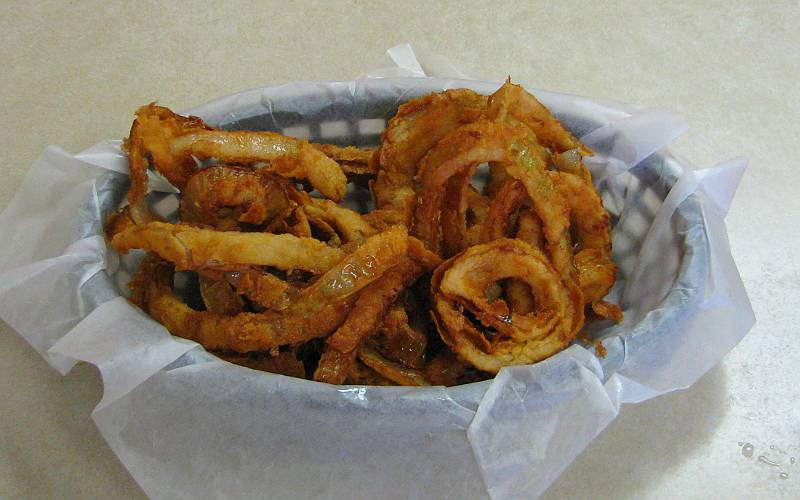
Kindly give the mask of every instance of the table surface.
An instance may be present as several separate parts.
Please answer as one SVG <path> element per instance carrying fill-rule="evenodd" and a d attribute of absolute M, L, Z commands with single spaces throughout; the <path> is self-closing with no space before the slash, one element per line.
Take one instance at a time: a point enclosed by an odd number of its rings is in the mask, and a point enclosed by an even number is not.
<path fill-rule="evenodd" d="M 672 109 L 683 115 L 692 128 L 672 146 L 700 166 L 709 166 L 740 154 L 751 162 L 727 218 L 731 247 L 758 318 L 755 328 L 724 360 L 689 389 L 623 408 L 620 415 L 576 460 L 546 494 L 545 498 L 733 498 L 797 498 L 800 494 L 800 463 L 790 464 L 790 457 L 800 457 L 800 383 L 791 378 L 800 363 L 800 351 L 792 321 L 798 309 L 800 240 L 792 222 L 800 213 L 799 172 L 794 156 L 800 135 L 800 4 L 796 1 L 751 2 L 729 1 L 627 2 L 511 2 L 490 12 L 489 3 L 446 2 L 249 2 L 235 6 L 197 2 L 109 2 L 0 2 L 0 115 L 6 128 L 0 136 L 0 209 L 8 204 L 31 163 L 49 143 L 76 152 L 100 140 L 125 137 L 136 106 L 155 100 L 179 110 L 237 90 L 283 81 L 353 79 L 394 44 L 411 42 L 449 58 L 457 67 L 476 78 L 501 80 L 508 76 L 535 87 Z M 144 494 L 98 434 L 89 415 L 102 394 L 102 383 L 94 366 L 80 365 L 65 377 L 59 376 L 20 338 L 0 322 L 0 498 L 142 498 Z M 784 464 L 780 469 L 756 460 L 762 453 Z M 756 454 L 746 458 L 739 443 L 752 443 Z"/>

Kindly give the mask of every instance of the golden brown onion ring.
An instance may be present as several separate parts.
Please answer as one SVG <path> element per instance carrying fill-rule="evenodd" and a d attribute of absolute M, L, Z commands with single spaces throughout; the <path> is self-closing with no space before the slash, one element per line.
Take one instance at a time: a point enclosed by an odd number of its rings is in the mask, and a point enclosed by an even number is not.
<path fill-rule="evenodd" d="M 214 158 L 221 162 L 252 165 L 267 161 L 269 170 L 287 178 L 306 179 L 326 197 L 338 201 L 344 197 L 347 180 L 339 165 L 308 142 L 265 131 L 227 131 L 212 129 L 196 117 L 182 117 L 163 107 L 150 104 L 139 109 L 126 147 L 129 154 L 132 186 L 129 196 L 132 205 L 147 192 L 147 174 L 148 158 L 157 170 L 180 190 L 197 170 L 195 158 L 201 160 Z"/>
<path fill-rule="evenodd" d="M 409 176 L 415 175 L 421 159 L 436 143 L 458 127 L 476 120 L 480 117 L 486 108 L 487 98 L 467 89 L 455 89 L 438 93 L 434 93 L 410 101 L 400 106 L 396 114 L 388 123 L 382 134 L 382 144 L 380 150 L 380 164 L 383 169 Z"/>
<path fill-rule="evenodd" d="M 435 304 L 434 315 L 440 335 L 446 344 L 461 357 L 480 370 L 496 373 L 503 366 L 532 363 L 545 358 L 565 348 L 583 325 L 583 298 L 579 288 L 568 278 L 561 276 L 541 251 L 518 240 L 501 239 L 488 243 L 472 247 L 447 261 L 437 268 L 432 279 L 431 288 Z M 536 300 L 536 310 L 526 315 L 511 312 L 502 300 L 488 301 L 483 292 L 489 284 L 512 278 L 528 284 Z M 485 327 L 492 329 L 495 333 L 484 335 L 464 313 L 466 309 Z"/>
<path fill-rule="evenodd" d="M 456 175 L 448 182 L 444 197 L 441 226 L 442 232 L 443 251 L 445 256 L 451 256 L 469 246 L 478 243 L 482 224 L 488 210 L 489 199 L 480 194 L 469 182 L 468 172 Z"/>
<path fill-rule="evenodd" d="M 550 172 L 557 189 L 568 205 L 572 233 L 575 239 L 575 253 L 573 263 L 577 272 L 577 280 L 583 292 L 585 301 L 589 304 L 602 300 L 616 280 L 616 267 L 612 257 L 610 216 L 604 208 L 601 200 L 592 184 L 575 175 L 561 172 Z M 599 308 L 604 312 L 609 308 Z"/>
<path fill-rule="evenodd" d="M 496 120 L 505 121 L 510 117 L 528 126 L 536 135 L 543 145 L 558 153 L 577 148 L 581 154 L 587 155 L 593 154 L 591 149 L 584 145 L 561 124 L 546 107 L 520 85 L 512 84 L 509 78 L 494 94 L 489 97 L 487 115 Z"/>
<path fill-rule="evenodd" d="M 525 187 L 534 209 L 541 220 L 546 222 L 543 226 L 548 253 L 561 274 L 565 276 L 571 272 L 571 250 L 569 244 L 569 225 L 568 212 L 565 202 L 557 192 L 547 172 L 547 154 L 527 129 L 509 124 L 480 120 L 456 130 L 438 143 L 423 160 L 418 176 L 420 185 L 412 230 L 412 234 L 424 242 L 428 248 L 436 252 L 441 253 L 441 211 L 447 183 L 456 175 L 471 176 L 481 162 L 504 162 L 509 176 L 520 181 Z"/>
<path fill-rule="evenodd" d="M 470 185 L 466 191 L 466 212 L 464 215 L 465 238 L 466 247 L 481 243 L 481 233 L 484 222 L 487 216 L 490 204 L 490 198 L 483 195 Z"/>
<path fill-rule="evenodd" d="M 326 222 L 339 235 L 343 243 L 361 243 L 367 237 L 373 235 L 376 231 L 367 220 L 359 213 L 339 205 L 331 201 L 312 197 L 303 192 L 295 191 L 292 195 L 292 199 L 302 207 L 307 217 Z"/>
<path fill-rule="evenodd" d="M 372 179 L 377 175 L 378 169 L 377 150 L 371 149 L 362 149 L 350 146 L 346 147 L 341 147 L 330 144 L 326 144 L 312 143 L 313 146 L 338 163 L 347 177 L 349 181 L 359 183 L 365 186 L 367 180 Z"/>
<path fill-rule="evenodd" d="M 343 252 L 312 238 L 299 238 L 288 234 L 246 233 L 231 231 L 218 231 L 180 224 L 152 222 L 128 228 L 115 236 L 111 242 L 112 247 L 123 253 L 135 248 L 153 251 L 176 265 L 178 270 L 213 269 L 225 270 L 227 265 L 231 270 L 237 270 L 237 265 L 246 264 L 269 266 L 284 270 L 299 269 L 317 273 L 325 271 L 342 259 Z"/>
<path fill-rule="evenodd" d="M 407 227 L 410 226 L 415 200 L 415 192 L 412 177 L 400 173 L 380 170 L 375 180 L 369 183 L 377 211 L 391 214 L 391 219 L 398 221 Z"/>
<path fill-rule="evenodd" d="M 151 104 L 138 108 L 128 138 L 123 141 L 123 151 L 127 152 L 129 157 L 129 171 L 131 186 L 127 196 L 131 209 L 131 214 L 136 223 L 144 223 L 157 219 L 144 202 L 148 189 L 148 167 L 150 163 L 166 159 L 169 166 L 168 170 L 162 173 L 174 184 L 173 179 L 182 186 L 197 169 L 196 162 L 190 157 L 173 159 L 163 135 L 186 129 L 211 129 L 199 118 L 176 115 L 166 108 Z"/>
<path fill-rule="evenodd" d="M 487 212 L 486 217 L 482 226 L 481 237 L 481 242 L 488 242 L 499 238 L 510 237 L 516 221 L 518 211 L 528 196 L 524 185 L 519 181 L 512 179 L 504 184 L 493 198 Z"/>
<path fill-rule="evenodd" d="M 206 311 L 194 311 L 176 297 L 172 290 L 172 265 L 163 263 L 152 266 L 140 266 L 139 271 L 143 276 L 133 280 L 136 286 L 145 288 L 141 302 L 152 317 L 165 326 L 172 334 L 198 342 L 208 349 L 244 352 L 262 351 L 283 345 L 296 344 L 329 334 L 344 321 L 360 291 L 406 258 L 408 237 L 404 228 L 396 227 L 368 239 L 360 247 L 340 261 L 310 286 L 299 293 L 296 300 L 281 312 L 269 311 L 257 314 L 244 312 L 234 316 L 224 316 Z"/>

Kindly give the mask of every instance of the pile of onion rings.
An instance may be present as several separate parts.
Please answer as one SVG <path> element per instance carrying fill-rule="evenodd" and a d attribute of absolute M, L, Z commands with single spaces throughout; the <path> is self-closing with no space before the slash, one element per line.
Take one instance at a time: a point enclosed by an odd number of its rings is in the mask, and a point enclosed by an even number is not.
<path fill-rule="evenodd" d="M 582 159 L 593 152 L 573 136 L 534 96 L 509 81 L 488 97 L 463 88 L 432 94 L 402 104 L 382 134 L 380 147 L 372 150 L 317 144 L 271 132 L 220 130 L 152 103 L 139 109 L 124 147 L 129 157 L 131 185 L 126 206 L 109 216 L 105 230 L 110 245 L 122 254 L 134 249 L 147 251 L 130 283 L 130 300 L 175 335 L 196 341 L 223 359 L 246 367 L 335 384 L 400 385 L 456 385 L 490 378 L 504 366 L 535 363 L 567 347 L 590 319 L 621 321 L 621 308 L 603 300 L 617 278 L 611 251 L 610 220 Z M 146 202 L 148 170 L 153 168 L 181 191 L 179 221 L 167 221 L 152 211 Z M 363 214 L 341 206 L 349 181 L 369 187 L 375 208 Z M 177 290 L 175 273 L 189 275 L 192 286 Z M 479 169 L 488 170 L 490 180 L 480 187 L 474 180 Z"/>

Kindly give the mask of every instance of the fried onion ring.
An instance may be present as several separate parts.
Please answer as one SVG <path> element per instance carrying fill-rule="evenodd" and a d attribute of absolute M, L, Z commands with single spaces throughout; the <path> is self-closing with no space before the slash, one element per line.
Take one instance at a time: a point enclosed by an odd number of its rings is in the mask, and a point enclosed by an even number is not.
<path fill-rule="evenodd" d="M 434 93 L 407 102 L 399 107 L 395 116 L 390 120 L 382 134 L 382 144 L 380 150 L 380 164 L 382 168 L 411 177 L 416 174 L 420 160 L 440 140 L 448 134 L 463 125 L 477 120 L 486 108 L 487 98 L 468 89 L 455 89 L 438 93 Z"/>
<path fill-rule="evenodd" d="M 226 131 L 213 129 L 196 117 L 182 117 L 163 107 L 151 104 L 138 110 L 126 147 L 129 154 L 132 186 L 128 197 L 132 206 L 143 197 L 147 190 L 147 172 L 148 161 L 175 186 L 181 189 L 198 168 L 195 159 L 202 160 L 214 158 L 222 162 L 251 165 L 267 161 L 269 170 L 287 178 L 306 179 L 326 197 L 339 202 L 344 196 L 347 181 L 344 173 L 338 164 L 308 142 L 265 131 Z"/>
<path fill-rule="evenodd" d="M 369 185 L 378 211 L 390 213 L 392 219 L 398 221 L 408 227 L 410 227 L 416 193 L 411 177 L 400 173 L 380 170 L 375 180 L 371 181 Z"/>
<path fill-rule="evenodd" d="M 489 97 L 487 114 L 497 120 L 503 121 L 510 117 L 528 126 L 545 146 L 558 153 L 577 148 L 582 155 L 593 155 L 592 150 L 583 144 L 558 121 L 546 107 L 520 85 L 514 84 L 509 79 L 493 94 Z"/>
<path fill-rule="evenodd" d="M 543 227 L 546 240 L 546 247 L 555 266 L 563 276 L 569 274 L 571 266 L 571 254 L 569 246 L 569 223 L 566 204 L 557 192 L 546 170 L 546 154 L 527 130 L 510 124 L 481 120 L 459 128 L 437 144 L 424 159 L 418 175 L 420 185 L 412 230 L 412 234 L 420 239 L 433 251 L 441 254 L 441 212 L 447 184 L 456 174 L 470 177 L 481 162 L 505 162 L 508 175 L 520 181 L 525 188 L 540 219 L 546 222 Z"/>
<path fill-rule="evenodd" d="M 111 246 L 123 254 L 135 248 L 153 251 L 176 265 L 178 270 L 214 269 L 223 270 L 237 270 L 237 265 L 246 264 L 269 266 L 284 270 L 299 269 L 317 273 L 326 271 L 343 258 L 343 252 L 312 238 L 299 238 L 288 234 L 250 233 L 231 231 L 218 231 L 181 224 L 151 222 L 130 227 L 113 237 Z"/>
<path fill-rule="evenodd" d="M 150 315 L 175 335 L 199 342 L 208 349 L 241 352 L 263 351 L 283 345 L 297 344 L 329 334 L 343 322 L 351 309 L 359 291 L 381 277 L 387 271 L 406 258 L 408 237 L 404 229 L 396 227 L 368 239 L 359 248 L 339 262 L 310 286 L 299 293 L 296 300 L 281 312 L 249 313 L 245 312 L 232 316 L 224 316 L 206 311 L 195 311 L 179 300 L 172 291 L 172 265 L 164 262 L 140 267 L 137 273 L 143 276 L 133 280 L 137 287 L 144 288 L 145 292 L 137 292 Z"/>
<path fill-rule="evenodd" d="M 557 190 L 568 204 L 571 231 L 575 238 L 575 254 L 573 260 L 577 273 L 577 280 L 583 292 L 585 301 L 589 304 L 602 300 L 616 280 L 616 266 L 613 260 L 611 250 L 610 216 L 603 206 L 602 201 L 592 185 L 576 175 L 560 172 L 550 172 Z"/>
<path fill-rule="evenodd" d="M 295 201 L 302 207 L 307 217 L 326 222 L 338 234 L 344 243 L 361 243 L 367 237 L 375 233 L 375 229 L 362 215 L 354 211 L 327 200 L 312 197 L 303 192 L 295 191 L 292 196 Z"/>
<path fill-rule="evenodd" d="M 434 297 L 434 316 L 441 338 L 454 352 L 480 370 L 495 373 L 503 366 L 532 363 L 545 358 L 566 347 L 584 324 L 583 298 L 579 288 L 569 279 L 561 276 L 541 251 L 519 240 L 499 239 L 492 242 L 472 247 L 447 261 L 436 269 L 431 284 L 431 292 Z M 520 280 L 530 287 L 536 300 L 537 309 L 529 314 L 519 314 L 509 310 L 505 302 L 499 299 L 489 303 L 483 292 L 492 283 L 509 278 Z M 491 329 L 492 333 L 484 334 L 465 314 L 465 310 L 474 316 L 483 328 Z"/>
<path fill-rule="evenodd" d="M 312 143 L 313 146 L 338 163 L 347 177 L 349 181 L 359 182 L 365 185 L 365 180 L 374 178 L 378 171 L 377 150 L 367 149 L 362 149 L 350 146 L 346 147 L 341 147 L 330 144 L 326 144 Z"/>
<path fill-rule="evenodd" d="M 511 179 L 503 185 L 493 198 L 489 207 L 481 229 L 481 241 L 485 243 L 499 238 L 511 236 L 516 221 L 517 213 L 523 203 L 527 198 L 527 192 L 524 185 L 515 179 Z"/>

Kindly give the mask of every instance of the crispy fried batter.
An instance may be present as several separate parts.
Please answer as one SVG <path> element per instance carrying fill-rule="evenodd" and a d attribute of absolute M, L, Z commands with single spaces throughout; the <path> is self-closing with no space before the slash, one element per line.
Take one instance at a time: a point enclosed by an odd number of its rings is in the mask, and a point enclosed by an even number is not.
<path fill-rule="evenodd" d="M 455 89 L 438 93 L 434 93 L 408 102 L 400 106 L 396 114 L 389 122 L 382 135 L 382 144 L 380 150 L 380 165 L 386 170 L 409 176 L 416 174 L 420 161 L 437 142 L 454 130 L 467 123 L 471 123 L 481 116 L 486 107 L 487 98 L 467 89 Z"/>
<path fill-rule="evenodd" d="M 176 265 L 179 270 L 213 269 L 224 270 L 236 270 L 237 265 L 248 264 L 268 266 L 286 270 L 301 269 L 316 273 L 326 271 L 343 257 L 343 252 L 312 238 L 300 238 L 287 234 L 278 235 L 267 233 L 247 233 L 232 231 L 218 231 L 181 224 L 152 222 L 128 228 L 114 237 L 111 243 L 116 250 L 124 253 L 135 248 L 153 251 Z"/>
<path fill-rule="evenodd" d="M 576 138 L 552 115 L 550 111 L 520 85 L 512 84 L 510 79 L 488 99 L 488 115 L 498 120 L 503 121 L 511 117 L 531 128 L 542 144 L 556 152 L 562 152 L 573 149 L 578 149 L 583 155 L 591 155 L 592 151 Z"/>
<path fill-rule="evenodd" d="M 308 142 L 265 131 L 226 131 L 213 129 L 196 117 L 182 117 L 163 107 L 151 104 L 139 108 L 126 146 L 130 159 L 132 187 L 128 197 L 132 205 L 139 201 L 147 191 L 147 178 L 146 173 L 149 162 L 174 185 L 181 190 L 198 168 L 195 159 L 203 160 L 213 158 L 223 162 L 250 165 L 266 162 L 270 170 L 284 177 L 307 180 L 326 197 L 338 201 L 344 197 L 347 180 L 340 166 Z"/>
<path fill-rule="evenodd" d="M 542 221 L 546 221 L 544 228 L 547 249 L 557 269 L 564 275 L 569 273 L 571 265 L 571 254 L 569 246 L 569 223 L 566 203 L 556 191 L 546 169 L 546 154 L 527 130 L 510 124 L 481 120 L 460 128 L 438 143 L 425 158 L 418 176 L 420 187 L 417 196 L 418 203 L 414 215 L 412 234 L 422 240 L 429 249 L 441 254 L 441 215 L 447 182 L 456 175 L 472 175 L 481 162 L 505 162 L 508 174 L 522 183 L 526 190 L 536 212 Z"/>
<path fill-rule="evenodd" d="M 207 311 L 226 316 L 232 316 L 243 311 L 244 307 L 244 302 L 234 289 L 228 282 L 220 280 L 214 280 L 200 275 L 199 282 L 200 293 Z"/>
<path fill-rule="evenodd" d="M 214 166 L 202 170 L 196 173 L 188 180 L 181 194 L 180 207 L 180 217 L 183 222 L 208 225 L 221 230 L 242 230 L 242 224 L 261 225 L 269 229 L 283 221 L 294 210 L 294 204 L 289 200 L 290 193 L 296 191 L 287 181 L 260 171 L 224 166 Z"/>
<path fill-rule="evenodd" d="M 480 370 L 495 373 L 503 366 L 532 363 L 545 358 L 566 347 L 583 325 L 583 298 L 577 286 L 560 275 L 541 251 L 519 240 L 499 239 L 489 243 L 472 247 L 442 264 L 434 274 L 431 291 L 435 302 L 434 315 L 441 338 L 454 352 Z M 526 315 L 510 311 L 503 300 L 488 301 L 483 293 L 488 285 L 509 278 L 514 278 L 528 285 L 536 297 L 537 309 Z M 463 312 L 468 310 L 478 321 L 477 326 Z M 480 328 L 487 329 L 493 333 L 482 334 Z"/>
<path fill-rule="evenodd" d="M 402 104 L 383 132 L 378 150 L 313 143 L 268 132 L 224 131 L 208 127 L 200 118 L 180 116 L 154 104 L 140 108 L 124 146 L 129 155 L 131 180 L 128 206 L 108 217 L 106 235 L 112 247 L 124 253 L 136 247 L 150 251 L 131 280 L 132 300 L 175 335 L 197 341 L 222 358 L 243 366 L 335 384 L 388 385 L 455 385 L 486 379 L 504 366 L 537 362 L 567 347 L 588 318 L 623 319 L 620 307 L 602 300 L 617 278 L 611 251 L 610 221 L 581 157 L 593 153 L 570 133 L 534 96 L 508 81 L 488 98 L 465 88 L 432 94 Z M 180 225 L 163 222 L 145 204 L 148 168 L 152 166 L 181 190 Z M 196 271 L 205 311 L 190 308 L 173 291 L 174 269 Z M 377 209 L 363 215 L 339 205 L 348 181 L 369 187 Z M 480 191 L 471 184 L 477 167 L 489 163 L 489 181 Z M 198 160 L 209 160 L 216 165 L 201 169 Z M 306 193 L 315 187 L 328 200 Z"/>
<path fill-rule="evenodd" d="M 224 316 L 206 311 L 194 311 L 179 300 L 171 290 L 171 265 L 148 266 L 141 271 L 150 273 L 150 277 L 136 279 L 138 285 L 147 284 L 144 302 L 149 313 L 175 335 L 197 341 L 209 349 L 221 349 L 239 352 L 263 351 L 277 346 L 301 343 L 311 339 L 328 335 L 343 322 L 354 303 L 359 291 L 381 277 L 385 272 L 401 262 L 407 253 L 407 233 L 398 226 L 368 239 L 359 248 L 336 264 L 310 286 L 302 290 L 288 307 L 281 312 L 269 311 L 258 314 L 245 312 L 232 316 Z"/>

